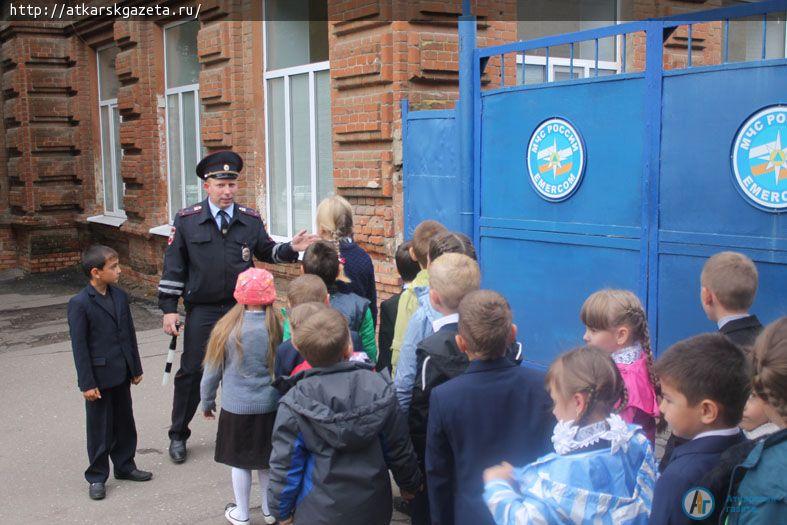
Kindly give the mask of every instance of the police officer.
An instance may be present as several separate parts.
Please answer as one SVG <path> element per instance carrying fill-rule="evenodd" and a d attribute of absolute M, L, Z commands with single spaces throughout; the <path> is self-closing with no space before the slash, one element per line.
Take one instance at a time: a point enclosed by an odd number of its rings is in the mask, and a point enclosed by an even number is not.
<path fill-rule="evenodd" d="M 232 151 L 220 151 L 207 156 L 196 166 L 196 173 L 204 181 L 203 187 L 208 197 L 200 203 L 179 211 L 175 217 L 164 259 L 164 267 L 158 289 L 159 306 L 163 312 L 163 330 L 170 335 L 179 333 L 177 307 L 179 298 L 183 298 L 186 312 L 184 344 L 180 367 L 175 377 L 169 455 L 176 464 L 186 460 L 186 440 L 190 437 L 189 423 L 194 415 L 200 400 L 201 366 L 210 332 L 215 324 L 235 303 L 233 293 L 238 275 L 253 265 L 252 256 L 269 263 L 292 262 L 298 260 L 298 252 L 306 249 L 318 237 L 301 231 L 288 243 L 276 243 L 268 236 L 258 211 L 234 203 L 238 177 L 243 165 L 241 157 Z"/>

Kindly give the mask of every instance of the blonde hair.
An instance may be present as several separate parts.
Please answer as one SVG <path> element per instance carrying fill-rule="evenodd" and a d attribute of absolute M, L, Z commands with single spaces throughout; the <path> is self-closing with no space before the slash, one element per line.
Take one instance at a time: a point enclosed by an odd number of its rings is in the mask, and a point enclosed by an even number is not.
<path fill-rule="evenodd" d="M 595 411 L 608 415 L 613 412 L 619 412 L 627 405 L 627 392 L 621 375 L 615 364 L 607 353 L 595 347 L 587 346 L 571 350 L 558 356 L 551 365 L 545 379 L 547 386 L 556 390 L 562 398 L 568 399 L 577 393 L 584 393 L 588 396 L 584 412 L 579 415 L 575 423 L 579 426 L 583 425 L 588 417 Z"/>
<path fill-rule="evenodd" d="M 456 310 L 464 297 L 471 292 L 480 289 L 480 270 L 476 261 L 464 254 L 452 253 L 445 253 L 432 262 L 429 269 L 429 284 L 439 296 L 442 303 L 447 309 Z"/>
<path fill-rule="evenodd" d="M 318 231 L 321 235 L 325 234 L 329 236 L 328 240 L 337 242 L 343 238 L 350 237 L 353 232 L 353 210 L 351 204 L 344 197 L 337 195 L 333 195 L 322 200 L 317 208 L 316 215 L 316 222 Z"/>
<path fill-rule="evenodd" d="M 705 262 L 701 275 L 701 285 L 713 293 L 725 309 L 736 311 L 747 311 L 754 302 L 758 286 L 758 273 L 756 267 L 751 259 L 741 253 L 728 251 L 715 254 Z"/>
<path fill-rule="evenodd" d="M 350 346 L 350 334 L 347 322 L 343 315 L 338 311 L 323 304 L 315 307 L 315 303 L 305 303 L 294 308 L 292 314 L 295 323 L 293 329 L 293 344 L 312 367 L 321 367 L 328 366 L 342 361 L 345 350 Z"/>
<path fill-rule="evenodd" d="M 234 335 L 239 364 L 243 359 L 243 349 L 240 337 L 242 330 L 245 306 L 237 303 L 233 308 L 228 311 L 216 324 L 212 330 L 208 341 L 203 365 L 208 368 L 224 367 L 227 344 L 230 337 Z M 266 328 L 268 333 L 267 366 L 272 378 L 275 374 L 275 360 L 276 350 L 282 339 L 282 329 L 280 316 L 273 304 L 264 306 Z"/>
<path fill-rule="evenodd" d="M 336 249 L 338 255 L 341 253 L 340 246 L 340 240 L 347 238 L 351 238 L 353 233 L 353 209 L 351 204 L 343 197 L 339 195 L 332 195 L 322 200 L 318 206 L 316 212 L 316 221 L 318 233 L 326 240 L 332 243 Z M 337 280 L 348 283 L 352 281 L 346 275 L 344 271 L 344 265 L 341 264 Z"/>
<path fill-rule="evenodd" d="M 756 340 L 754 349 L 752 386 L 755 394 L 775 409 L 783 419 L 787 421 L 787 316 L 779 319 L 768 325 Z"/>
<path fill-rule="evenodd" d="M 327 288 L 321 277 L 313 274 L 304 274 L 291 281 L 289 286 L 287 295 L 290 307 L 294 307 L 300 304 L 311 302 L 324 302 L 328 294 Z"/>

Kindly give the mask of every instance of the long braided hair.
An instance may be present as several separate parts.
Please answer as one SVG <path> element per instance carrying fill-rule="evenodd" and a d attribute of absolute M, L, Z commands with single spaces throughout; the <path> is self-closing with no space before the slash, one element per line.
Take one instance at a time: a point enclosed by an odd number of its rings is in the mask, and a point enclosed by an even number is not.
<path fill-rule="evenodd" d="M 333 244 L 337 253 L 341 255 L 341 241 L 347 239 L 351 240 L 353 233 L 353 209 L 351 204 L 343 197 L 338 195 L 332 195 L 322 200 L 318 206 L 316 212 L 316 223 L 318 233 L 322 239 Z M 344 262 L 340 255 L 340 270 L 337 280 L 345 282 L 350 282 L 344 271 Z"/>
<path fill-rule="evenodd" d="M 564 353 L 557 357 L 550 367 L 545 380 L 548 387 L 557 391 L 563 399 L 567 399 L 578 393 L 585 393 L 587 397 L 585 408 L 582 413 L 578 415 L 576 422 L 577 426 L 584 426 L 591 415 L 596 414 L 606 415 L 617 411 L 616 407 L 624 406 L 627 395 L 623 379 L 617 367 L 607 353 L 602 350 L 592 346 L 584 346 Z"/>
<path fill-rule="evenodd" d="M 632 341 L 639 343 L 646 356 L 648 375 L 657 397 L 661 397 L 661 384 L 655 372 L 654 360 L 647 321 L 647 315 L 641 302 L 635 294 L 628 290 L 612 289 L 603 289 L 594 293 L 586 299 L 580 312 L 580 319 L 585 326 L 594 330 L 613 330 L 622 326 L 629 327 Z M 666 422 L 660 418 L 657 430 L 662 431 L 666 426 Z"/>

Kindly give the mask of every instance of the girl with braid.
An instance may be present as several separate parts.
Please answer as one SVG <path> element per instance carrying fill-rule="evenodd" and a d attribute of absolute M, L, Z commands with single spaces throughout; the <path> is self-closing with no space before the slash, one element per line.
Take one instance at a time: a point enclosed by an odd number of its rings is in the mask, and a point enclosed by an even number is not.
<path fill-rule="evenodd" d="M 656 475 L 656 468 L 651 445 L 639 427 L 625 423 L 614 410 L 624 402 L 625 388 L 621 374 L 606 352 L 595 347 L 587 346 L 564 353 L 552 363 L 545 380 L 554 404 L 553 413 L 558 420 L 552 438 L 555 451 L 522 468 L 514 468 L 507 462 L 484 471 L 484 499 L 497 525 L 521 525 L 533 523 L 589 524 L 593 523 L 648 524 Z"/>
<path fill-rule="evenodd" d="M 341 265 L 337 285 L 342 293 L 353 293 L 369 301 L 373 324 L 376 326 L 378 308 L 374 266 L 371 258 L 366 251 L 353 240 L 353 209 L 351 204 L 344 198 L 338 195 L 333 195 L 322 200 L 316 209 L 316 224 L 319 236 L 324 240 L 332 243 L 339 254 Z"/>
<path fill-rule="evenodd" d="M 659 383 L 654 371 L 653 356 L 651 349 L 646 314 L 640 301 L 631 291 L 623 290 L 603 289 L 593 294 L 584 302 L 580 314 L 580 318 L 586 329 L 583 339 L 587 344 L 595 346 L 605 351 L 611 356 L 622 376 L 628 393 L 627 405 L 621 407 L 620 415 L 624 421 L 641 426 L 651 443 L 655 444 L 656 420 L 660 413 L 658 408 L 660 391 Z"/>

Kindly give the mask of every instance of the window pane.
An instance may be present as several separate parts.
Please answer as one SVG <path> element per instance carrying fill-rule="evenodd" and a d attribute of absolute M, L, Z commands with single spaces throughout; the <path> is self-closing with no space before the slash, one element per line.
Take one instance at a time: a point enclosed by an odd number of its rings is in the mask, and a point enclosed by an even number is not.
<path fill-rule="evenodd" d="M 729 61 L 732 62 L 761 60 L 762 54 L 762 16 L 756 16 L 734 20 L 730 20 L 728 34 L 729 32 Z M 767 18 L 766 37 L 766 59 L 785 58 L 785 13 L 770 13 Z"/>
<path fill-rule="evenodd" d="M 169 183 L 171 203 L 170 213 L 172 218 L 177 211 L 185 207 L 183 202 L 182 191 L 181 157 L 180 150 L 180 134 L 179 130 L 180 120 L 179 111 L 178 94 L 167 96 L 168 133 L 167 137 L 168 143 Z"/>
<path fill-rule="evenodd" d="M 287 237 L 287 201 L 285 131 L 284 78 L 268 80 L 268 88 L 267 92 L 268 100 L 268 162 L 269 166 L 268 189 L 270 200 L 270 216 L 269 233 Z"/>
<path fill-rule="evenodd" d="M 116 71 L 115 59 L 119 51 L 119 47 L 113 46 L 98 52 L 99 96 L 100 100 L 107 100 L 117 98 L 119 83 Z"/>
<path fill-rule="evenodd" d="M 553 75 L 554 81 L 562 81 L 571 79 L 580 78 L 585 68 L 580 68 L 575 65 L 573 69 L 573 75 L 570 66 L 565 66 L 555 65 L 553 68 Z"/>
<path fill-rule="evenodd" d="M 315 86 L 316 118 L 317 160 L 317 203 L 334 191 L 332 171 L 332 132 L 331 109 L 330 74 L 328 70 L 315 73 L 316 88 Z"/>
<path fill-rule="evenodd" d="M 102 106 L 100 111 L 101 115 L 102 147 L 102 178 L 105 212 L 110 212 L 115 211 L 115 202 L 112 187 L 111 137 L 111 133 L 109 119 L 109 106 Z"/>
<path fill-rule="evenodd" d="M 290 129 L 291 133 L 292 199 L 292 215 L 293 233 L 305 229 L 311 230 L 311 164 L 310 160 L 311 150 L 310 136 L 309 77 L 308 73 L 292 76 L 290 82 L 290 104 L 291 118 Z"/>
<path fill-rule="evenodd" d="M 266 65 L 268 70 L 272 70 L 328 60 L 328 40 L 327 1 L 298 1 L 266 0 L 265 5 L 266 33 Z"/>
<path fill-rule="evenodd" d="M 545 66 L 541 65 L 525 64 L 525 84 L 530 84 L 541 83 L 546 82 L 546 78 L 545 74 L 546 70 Z"/>
<path fill-rule="evenodd" d="M 198 83 L 199 65 L 197 54 L 197 34 L 199 27 L 199 21 L 191 21 L 166 29 L 165 35 L 166 45 L 166 64 L 167 88 L 169 88 Z"/>
<path fill-rule="evenodd" d="M 182 93 L 183 125 L 183 137 L 184 179 L 186 190 L 186 206 L 192 205 L 200 200 L 200 194 L 199 190 L 201 181 L 196 175 L 195 169 L 198 162 L 197 155 L 197 147 L 196 143 L 198 130 L 195 112 L 195 91 L 191 91 Z"/>
<path fill-rule="evenodd" d="M 517 0 L 518 22 L 518 40 L 528 40 L 558 34 L 569 33 L 614 25 L 617 18 L 616 0 L 574 0 L 566 1 L 544 0 Z M 595 60 L 595 41 L 585 41 L 575 44 L 574 59 Z M 599 39 L 599 61 L 615 61 L 615 38 Z M 554 50 L 550 48 L 550 56 L 569 58 L 569 46 L 561 46 Z M 527 53 L 533 55 L 543 56 L 545 52 L 542 49 Z"/>
<path fill-rule="evenodd" d="M 122 150 L 119 137 L 120 117 L 117 105 L 111 106 L 113 122 L 113 141 L 115 156 L 115 201 L 117 204 L 116 211 L 123 210 L 123 204 L 124 186 L 121 174 L 121 170 Z"/>

